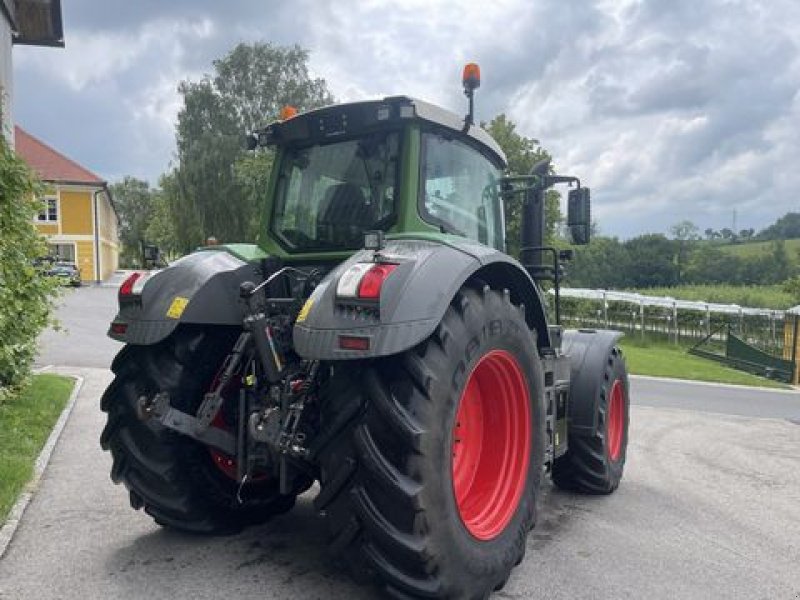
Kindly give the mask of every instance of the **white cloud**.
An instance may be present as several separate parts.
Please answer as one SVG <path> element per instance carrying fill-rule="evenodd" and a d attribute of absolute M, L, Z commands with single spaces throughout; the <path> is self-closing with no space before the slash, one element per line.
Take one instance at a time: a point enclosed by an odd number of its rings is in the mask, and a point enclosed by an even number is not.
<path fill-rule="evenodd" d="M 172 20 L 158 20 L 146 23 L 134 32 L 93 32 L 77 30 L 71 33 L 66 50 L 58 54 L 48 50 L 18 53 L 16 59 L 18 68 L 35 70 L 50 77 L 63 80 L 75 91 L 82 91 L 89 86 L 101 85 L 113 80 L 123 78 L 133 69 L 141 69 L 145 64 L 158 72 L 158 67 L 172 67 L 180 64 L 184 55 L 184 44 L 188 41 L 204 40 L 214 35 L 215 25 L 208 17 L 195 21 L 184 22 Z"/>

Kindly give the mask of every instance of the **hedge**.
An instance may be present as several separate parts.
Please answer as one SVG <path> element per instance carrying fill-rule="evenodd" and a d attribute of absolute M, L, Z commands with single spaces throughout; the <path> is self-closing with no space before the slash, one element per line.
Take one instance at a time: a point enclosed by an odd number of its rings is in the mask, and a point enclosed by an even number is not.
<path fill-rule="evenodd" d="M 34 218 L 41 208 L 41 185 L 28 167 L 12 150 L 4 137 L 0 133 L 0 401 L 25 383 L 29 375 L 36 352 L 36 338 L 49 322 L 54 299 L 57 293 L 57 283 L 34 264 L 35 260 L 46 255 L 46 244 L 35 228 Z"/>

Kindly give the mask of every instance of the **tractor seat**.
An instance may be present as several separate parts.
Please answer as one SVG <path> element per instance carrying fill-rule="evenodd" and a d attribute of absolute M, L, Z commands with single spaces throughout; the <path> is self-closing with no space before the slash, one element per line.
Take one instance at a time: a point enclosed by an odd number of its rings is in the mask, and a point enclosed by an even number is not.
<path fill-rule="evenodd" d="M 372 207 L 366 203 L 366 198 L 360 187 L 350 182 L 329 186 L 321 203 L 317 218 L 318 238 L 329 240 L 339 245 L 350 247 L 359 247 L 363 241 L 363 233 L 374 221 Z"/>

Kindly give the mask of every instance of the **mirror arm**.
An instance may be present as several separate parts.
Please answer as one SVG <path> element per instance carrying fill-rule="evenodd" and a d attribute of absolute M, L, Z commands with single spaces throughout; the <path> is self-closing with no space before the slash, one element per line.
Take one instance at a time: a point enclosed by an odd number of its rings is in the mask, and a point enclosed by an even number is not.
<path fill-rule="evenodd" d="M 576 177 L 572 176 L 549 175 L 545 177 L 545 187 L 550 187 L 557 184 L 562 183 L 570 183 L 568 184 L 577 183 L 577 189 L 580 189 L 581 187 L 580 179 Z"/>

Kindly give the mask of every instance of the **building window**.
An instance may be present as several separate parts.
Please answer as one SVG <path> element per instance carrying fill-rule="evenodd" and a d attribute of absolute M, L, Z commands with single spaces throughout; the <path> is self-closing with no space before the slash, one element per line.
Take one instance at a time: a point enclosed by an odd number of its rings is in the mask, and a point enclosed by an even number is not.
<path fill-rule="evenodd" d="M 43 206 L 41 211 L 37 214 L 37 221 L 40 222 L 54 223 L 58 221 L 58 201 L 56 196 L 47 196 L 42 199 Z"/>
<path fill-rule="evenodd" d="M 49 244 L 49 254 L 59 262 L 66 262 L 75 263 L 76 259 L 75 244 Z"/>

